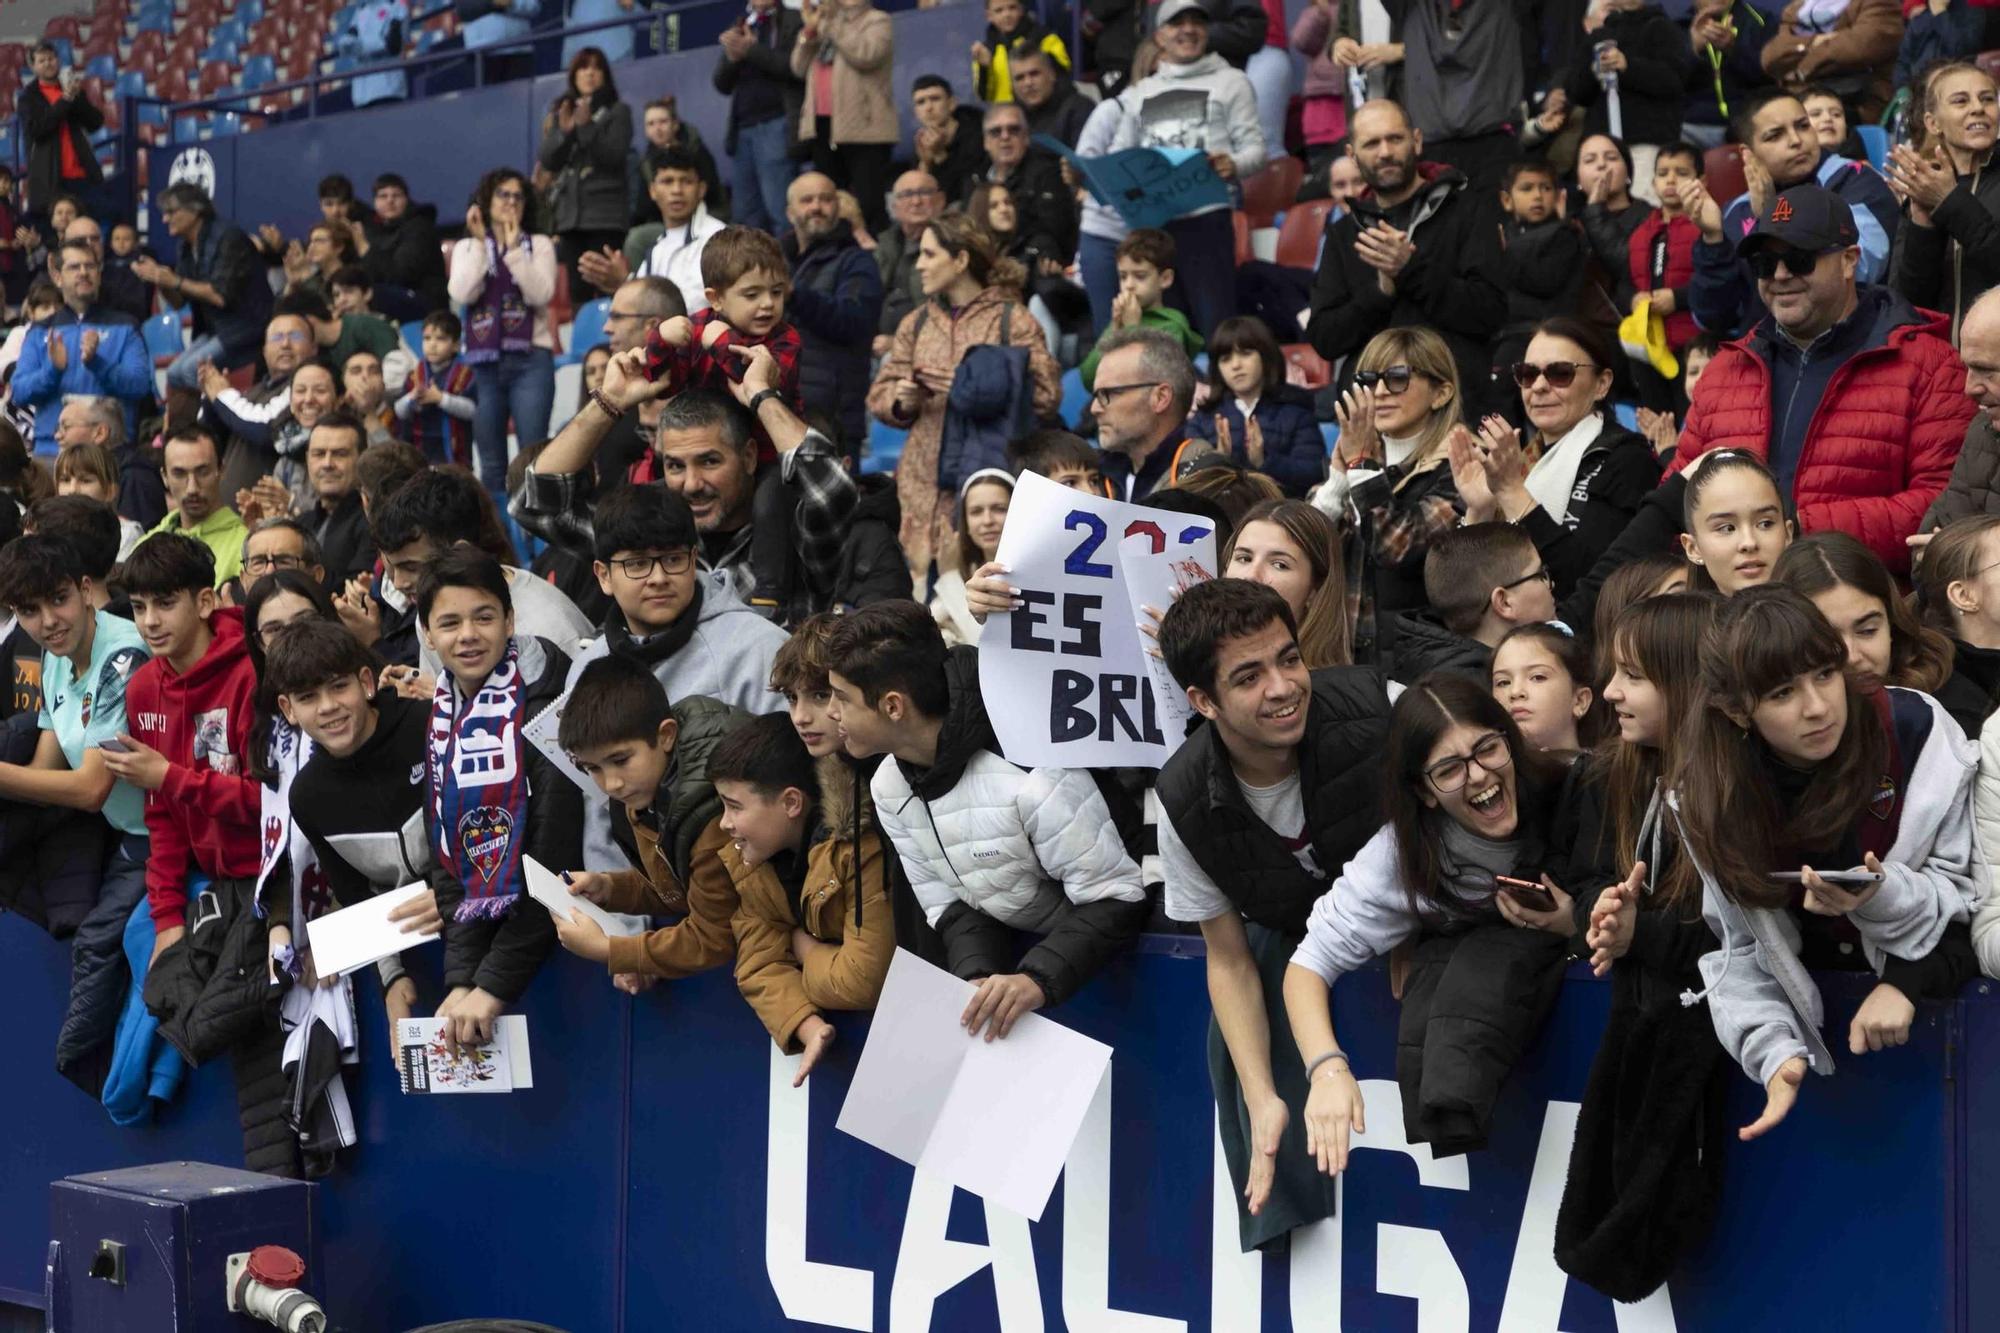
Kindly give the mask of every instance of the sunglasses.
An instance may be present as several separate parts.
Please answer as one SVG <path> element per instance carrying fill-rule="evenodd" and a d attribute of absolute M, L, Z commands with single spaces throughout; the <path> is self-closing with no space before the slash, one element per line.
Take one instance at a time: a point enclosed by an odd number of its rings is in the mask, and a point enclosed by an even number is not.
<path fill-rule="evenodd" d="M 1364 389 L 1372 391 L 1380 384 L 1385 386 L 1390 393 L 1399 394 L 1407 390 L 1415 373 L 1409 365 L 1394 365 L 1379 371 L 1357 371 L 1353 377 L 1354 382 Z"/>
<path fill-rule="evenodd" d="M 1591 362 L 1553 361 L 1542 365 L 1526 362 L 1516 362 L 1510 368 L 1511 374 L 1518 387 L 1524 390 L 1532 387 L 1539 378 L 1545 378 L 1552 387 L 1564 390 L 1572 385 L 1580 371 L 1599 369 Z"/>
<path fill-rule="evenodd" d="M 1833 251 L 1811 251 L 1785 246 L 1772 246 L 1759 249 L 1747 259 L 1755 277 L 1761 280 L 1770 280 L 1776 277 L 1778 267 L 1781 263 L 1792 277 L 1804 276 L 1814 271 L 1822 255 Z"/>

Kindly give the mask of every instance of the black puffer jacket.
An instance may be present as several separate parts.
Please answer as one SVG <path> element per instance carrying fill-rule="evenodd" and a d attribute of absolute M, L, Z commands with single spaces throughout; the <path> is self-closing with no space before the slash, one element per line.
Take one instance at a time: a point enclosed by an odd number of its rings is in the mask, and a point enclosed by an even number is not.
<path fill-rule="evenodd" d="M 899 545 L 900 511 L 893 474 L 868 474 L 857 478 L 859 498 L 850 519 L 835 588 L 835 602 L 843 611 L 905 598 L 912 594 L 907 557 Z"/>
<path fill-rule="evenodd" d="M 146 977 L 143 997 L 149 1011 L 159 1020 L 159 1035 L 196 1067 L 275 1024 L 279 991 L 268 978 L 268 925 L 252 908 L 254 880 L 221 878 L 197 895 L 187 908 L 187 935 L 156 957 Z"/>
<path fill-rule="evenodd" d="M 100 815 L 59 807 L 0 801 L 0 907 L 19 915 L 61 940 L 73 936 L 95 906 L 107 852 L 114 846 L 109 825 Z M 15 712 L 0 729 L 0 761 L 28 764 L 39 738 L 35 711 Z"/>
<path fill-rule="evenodd" d="M 1383 637 L 1378 642 L 1378 662 L 1384 663 L 1386 675 L 1406 686 L 1431 670 L 1456 670 L 1475 676 L 1483 685 L 1488 681 L 1492 650 L 1476 640 L 1448 629 L 1430 609 L 1391 615 L 1379 621 Z"/>
<path fill-rule="evenodd" d="M 1680 138 L 1684 88 L 1694 56 L 1686 33 L 1655 4 L 1632 9 L 1608 9 L 1600 26 L 1587 33 L 1577 66 L 1569 71 L 1566 85 L 1571 103 L 1585 107 L 1584 134 L 1609 134 L 1608 98 L 1593 69 L 1594 47 L 1601 42 L 1615 42 L 1627 65 L 1617 77 L 1624 139 L 1633 144 L 1664 144 Z"/>
<path fill-rule="evenodd" d="M 446 267 L 436 224 L 436 205 L 412 203 L 394 223 L 384 223 L 371 216 L 363 220 L 370 251 L 359 262 L 375 282 L 408 288 L 424 297 L 436 309 L 450 308 L 446 287 Z"/>
<path fill-rule="evenodd" d="M 500 921 L 453 922 L 453 914 L 463 897 L 463 885 L 447 878 L 436 896 L 445 921 L 444 982 L 447 988 L 477 987 L 509 1004 L 518 1000 L 556 944 L 555 927 L 546 910 L 523 891 L 509 914 Z M 581 790 L 534 745 L 525 746 L 529 792 L 526 853 L 549 867 L 582 864 L 583 803 Z M 520 639 L 520 668 L 524 682 L 522 717 L 535 718 L 561 694 L 570 661 L 550 640 L 533 637 Z"/>

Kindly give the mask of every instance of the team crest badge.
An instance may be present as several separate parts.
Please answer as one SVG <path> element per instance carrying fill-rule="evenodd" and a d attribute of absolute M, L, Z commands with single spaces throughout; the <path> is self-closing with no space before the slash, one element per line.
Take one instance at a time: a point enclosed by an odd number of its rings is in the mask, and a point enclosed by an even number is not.
<path fill-rule="evenodd" d="M 467 859 L 478 871 L 483 880 L 490 881 L 505 860 L 514 830 L 513 816 L 505 808 L 487 805 L 474 808 L 461 817 L 459 825 L 460 845 Z"/>
<path fill-rule="evenodd" d="M 1891 778 L 1885 775 L 1879 780 L 1877 788 L 1869 803 L 1868 809 L 1873 817 L 1883 820 L 1888 819 L 1895 805 L 1897 797 L 1897 786 Z"/>

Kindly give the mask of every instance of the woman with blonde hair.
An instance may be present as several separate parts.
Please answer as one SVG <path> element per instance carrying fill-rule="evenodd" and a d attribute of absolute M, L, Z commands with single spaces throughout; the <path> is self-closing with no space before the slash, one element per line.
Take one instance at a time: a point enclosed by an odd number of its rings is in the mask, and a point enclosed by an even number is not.
<path fill-rule="evenodd" d="M 1331 518 L 1310 504 L 1299 500 L 1275 499 L 1256 504 L 1246 512 L 1221 555 L 1221 577 L 1250 579 L 1277 590 L 1290 607 L 1298 627 L 1298 640 L 1305 665 L 1309 670 L 1352 663 L 1347 612 L 1346 578 L 1338 557 L 1338 532 Z"/>
<path fill-rule="evenodd" d="M 1327 480 L 1312 497 L 1315 507 L 1345 522 L 1345 583 L 1357 600 L 1351 616 L 1355 660 L 1373 660 L 1379 618 L 1427 605 L 1422 569 L 1431 542 L 1457 525 L 1464 508 L 1449 463 L 1447 440 L 1461 422 L 1461 387 L 1451 350 L 1440 334 L 1424 326 L 1390 327 L 1370 340 L 1358 356 L 1353 381 L 1335 409 L 1341 431 Z"/>
<path fill-rule="evenodd" d="M 867 397 L 867 407 L 876 418 L 909 432 L 895 475 L 901 514 L 900 540 L 918 590 L 924 585 L 933 558 L 949 536 L 952 497 L 940 494 L 939 451 L 949 394 L 960 361 L 974 346 L 1001 345 L 1027 350 L 1034 411 L 1045 418 L 1060 405 L 1060 372 L 1049 351 L 1040 325 L 1021 302 L 1021 265 L 998 255 L 993 237 L 969 217 L 955 210 L 929 221 L 922 235 L 916 266 L 926 301 L 902 320 Z"/>

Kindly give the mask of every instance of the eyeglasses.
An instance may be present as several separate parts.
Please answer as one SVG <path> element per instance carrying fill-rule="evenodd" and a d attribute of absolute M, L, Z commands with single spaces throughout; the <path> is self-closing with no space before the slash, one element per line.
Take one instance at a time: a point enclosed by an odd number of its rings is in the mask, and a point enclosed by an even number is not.
<path fill-rule="evenodd" d="M 296 570 L 304 568 L 304 562 L 301 556 L 290 554 L 258 554 L 246 556 L 244 563 L 245 570 L 254 574 L 278 570 Z"/>
<path fill-rule="evenodd" d="M 1585 362 L 1553 361 L 1542 365 L 1526 362 L 1516 362 L 1510 368 L 1512 376 L 1518 387 L 1525 390 L 1532 387 L 1539 378 L 1545 378 L 1553 388 L 1566 389 L 1572 385 L 1580 371 L 1601 369 L 1593 363 Z"/>
<path fill-rule="evenodd" d="M 1503 589 L 1511 589 L 1524 583 L 1539 579 L 1553 586 L 1553 577 L 1545 565 L 1540 565 L 1535 569 L 1512 581 L 1499 585 Z"/>
<path fill-rule="evenodd" d="M 1357 371 L 1353 377 L 1355 383 L 1366 390 L 1374 390 L 1378 384 L 1384 385 L 1390 394 L 1399 394 L 1407 390 L 1415 373 L 1409 365 L 1395 365 L 1376 371 Z"/>
<path fill-rule="evenodd" d="M 985 127 L 984 132 L 987 137 L 1011 137 L 1025 135 L 1026 130 L 1025 126 L 1010 124 L 997 125 Z"/>
<path fill-rule="evenodd" d="M 280 345 L 289 344 L 306 345 L 312 337 L 307 331 L 275 331 L 267 334 L 267 342 Z"/>
<path fill-rule="evenodd" d="M 1821 257 L 1834 251 L 1812 251 L 1786 246 L 1770 246 L 1761 248 L 1748 257 L 1748 262 L 1755 277 L 1761 280 L 1770 280 L 1776 277 L 1778 265 L 1782 264 L 1790 275 L 1796 277 L 1808 275 L 1815 270 Z"/>
<path fill-rule="evenodd" d="M 1098 387 L 1092 395 L 1092 402 L 1099 408 L 1106 408 L 1117 395 L 1133 390 L 1148 389 L 1159 386 L 1161 382 L 1136 382 L 1128 384 Z"/>
<path fill-rule="evenodd" d="M 282 621 L 261 625 L 257 632 L 259 641 L 268 649 L 286 629 L 313 617 L 309 616 L 302 616 L 292 620 Z"/>
<path fill-rule="evenodd" d="M 900 190 L 893 193 L 892 198 L 898 202 L 915 202 L 930 198 L 943 193 L 940 189 L 931 188 L 927 189 L 914 189 Z"/>
<path fill-rule="evenodd" d="M 1424 770 L 1427 779 L 1438 793 L 1447 794 L 1463 787 L 1468 779 L 1470 763 L 1476 763 L 1489 774 L 1503 770 L 1511 765 L 1511 753 L 1505 736 L 1498 732 L 1489 732 L 1477 741 L 1470 756 L 1453 755 L 1438 761 Z"/>
<path fill-rule="evenodd" d="M 493 197 L 496 202 L 504 201 L 518 203 L 523 201 L 525 197 L 524 193 L 518 189 L 499 189 L 494 192 Z"/>
<path fill-rule="evenodd" d="M 643 580 L 649 577 L 656 566 L 669 575 L 679 575 L 687 573 L 694 566 L 694 554 L 691 549 L 684 548 L 663 553 L 615 558 L 608 563 L 622 571 L 631 580 Z"/>

